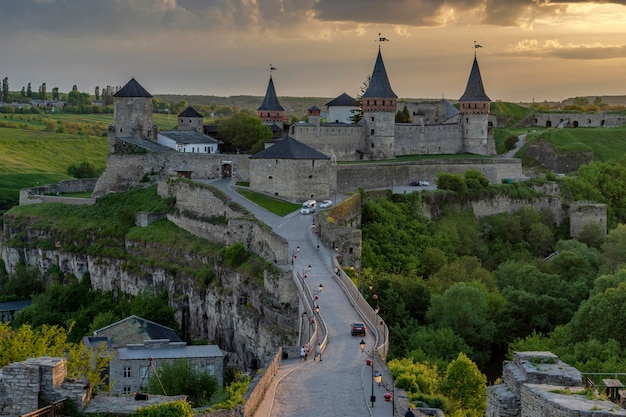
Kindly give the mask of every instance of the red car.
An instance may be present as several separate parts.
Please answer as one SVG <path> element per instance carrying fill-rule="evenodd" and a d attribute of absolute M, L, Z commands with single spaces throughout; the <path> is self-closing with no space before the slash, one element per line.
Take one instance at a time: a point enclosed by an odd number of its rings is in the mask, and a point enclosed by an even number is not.
<path fill-rule="evenodd" d="M 366 336 L 366 326 L 362 323 L 360 322 L 356 322 L 352 324 L 351 329 L 351 335 L 354 336 Z"/>

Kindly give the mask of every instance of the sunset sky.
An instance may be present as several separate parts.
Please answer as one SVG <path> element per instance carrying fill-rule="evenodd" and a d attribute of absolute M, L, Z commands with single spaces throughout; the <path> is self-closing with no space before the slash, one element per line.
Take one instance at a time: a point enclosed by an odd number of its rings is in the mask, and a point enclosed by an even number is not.
<path fill-rule="evenodd" d="M 30 82 L 34 91 L 45 81 L 49 93 L 54 86 L 67 93 L 75 83 L 79 90 L 93 94 L 95 86 L 121 86 L 134 76 L 151 94 L 264 95 L 271 65 L 277 68 L 273 75 L 278 96 L 308 96 L 335 97 L 345 92 L 354 97 L 368 74 L 372 71 L 379 43 L 378 34 L 390 40 L 380 44 L 392 87 L 399 97 L 457 99 L 462 95 L 476 50 L 486 92 L 493 101 L 555 101 L 582 95 L 626 95 L 626 0 L 604 1 L 497 0 L 0 0 L 0 78 L 8 77 L 10 90 L 17 91 Z M 474 41 L 484 47 L 474 50 Z"/>

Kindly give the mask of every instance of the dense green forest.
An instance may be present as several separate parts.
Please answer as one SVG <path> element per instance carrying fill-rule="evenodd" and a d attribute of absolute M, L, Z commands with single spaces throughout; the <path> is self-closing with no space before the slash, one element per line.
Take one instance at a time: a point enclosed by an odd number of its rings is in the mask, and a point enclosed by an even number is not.
<path fill-rule="evenodd" d="M 361 290 L 372 306 L 380 308 L 380 315 L 390 327 L 390 366 L 398 384 L 409 391 L 412 400 L 436 404 L 449 411 L 464 408 L 451 403 L 440 390 L 435 393 L 426 381 L 433 370 L 439 374 L 458 361 L 460 351 L 493 381 L 499 376 L 501 360 L 513 350 L 549 350 L 583 372 L 626 372 L 626 361 L 622 354 L 626 346 L 626 313 L 622 308 L 626 299 L 626 198 L 626 158 L 604 162 L 595 162 L 581 168 L 577 176 L 558 179 L 565 201 L 589 200 L 608 204 L 609 233 L 605 236 L 598 226 L 590 225 L 575 239 L 570 239 L 567 224 L 557 227 L 551 215 L 528 207 L 512 215 L 502 214 L 476 220 L 472 212 L 449 209 L 446 203 L 485 197 L 484 190 L 469 190 L 462 195 L 442 190 L 408 194 L 389 194 L 386 198 L 367 199 L 363 206 L 363 244 L 361 282 L 372 283 Z M 419 215 L 423 201 L 440 206 L 442 217 L 432 220 Z M 484 404 L 477 409 L 467 415 L 484 415 Z"/>

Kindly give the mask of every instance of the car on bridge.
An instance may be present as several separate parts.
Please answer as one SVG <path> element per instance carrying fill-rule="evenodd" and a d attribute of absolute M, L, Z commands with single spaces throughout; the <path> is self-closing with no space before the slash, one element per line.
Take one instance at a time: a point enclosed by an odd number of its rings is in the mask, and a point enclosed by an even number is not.
<path fill-rule="evenodd" d="M 366 327 L 364 323 L 360 322 L 354 322 L 351 326 L 351 335 L 354 336 L 366 336 Z"/>

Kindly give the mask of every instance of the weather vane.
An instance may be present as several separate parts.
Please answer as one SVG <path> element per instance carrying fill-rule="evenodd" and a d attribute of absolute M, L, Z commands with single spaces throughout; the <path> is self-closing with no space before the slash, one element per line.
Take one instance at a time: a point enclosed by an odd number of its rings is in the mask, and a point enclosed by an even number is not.
<path fill-rule="evenodd" d="M 380 44 L 383 42 L 391 41 L 387 38 L 382 36 L 380 32 L 378 35 L 379 35 L 378 39 L 379 45 L 379 51 L 380 49 Z"/>
<path fill-rule="evenodd" d="M 482 48 L 484 47 L 476 42 L 478 41 L 474 41 L 474 53 L 476 57 L 476 51 L 478 48 Z"/>
<path fill-rule="evenodd" d="M 270 65 L 269 69 L 270 73 L 270 76 L 272 72 L 278 69 L 271 64 Z"/>

